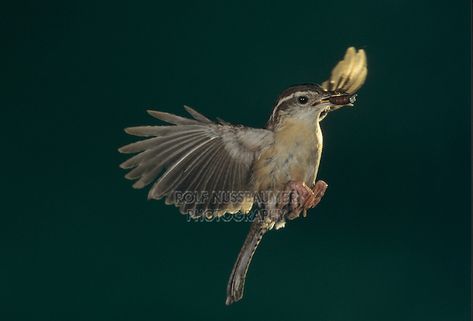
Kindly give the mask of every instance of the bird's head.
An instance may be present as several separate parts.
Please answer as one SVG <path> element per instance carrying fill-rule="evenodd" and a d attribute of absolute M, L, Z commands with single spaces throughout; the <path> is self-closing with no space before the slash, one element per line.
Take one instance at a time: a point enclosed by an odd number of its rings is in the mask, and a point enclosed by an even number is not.
<path fill-rule="evenodd" d="M 317 122 L 323 119 L 329 112 L 344 106 L 353 106 L 356 95 L 347 93 L 342 91 L 329 91 L 324 89 L 319 85 L 310 83 L 290 87 L 282 92 L 279 96 L 274 106 L 272 115 L 268 123 L 268 128 L 275 128 L 279 124 L 287 120 L 303 119 Z"/>

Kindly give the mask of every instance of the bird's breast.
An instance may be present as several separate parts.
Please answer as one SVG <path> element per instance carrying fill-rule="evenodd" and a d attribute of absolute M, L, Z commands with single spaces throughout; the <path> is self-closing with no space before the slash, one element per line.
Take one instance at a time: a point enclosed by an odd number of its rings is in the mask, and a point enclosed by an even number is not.
<path fill-rule="evenodd" d="M 281 189 L 290 181 L 294 181 L 305 182 L 309 187 L 314 184 L 319 165 L 323 143 L 321 131 L 317 122 L 306 124 L 298 122 L 288 122 L 275 133 L 275 139 L 273 144 L 263 151 L 259 158 L 255 163 L 253 174 L 253 180 L 255 184 L 255 188 L 259 191 Z"/>

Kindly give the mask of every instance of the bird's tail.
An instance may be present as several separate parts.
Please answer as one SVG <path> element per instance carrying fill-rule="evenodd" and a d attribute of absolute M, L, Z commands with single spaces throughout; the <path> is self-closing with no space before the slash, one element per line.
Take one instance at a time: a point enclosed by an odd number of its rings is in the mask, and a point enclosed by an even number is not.
<path fill-rule="evenodd" d="M 256 250 L 264 234 L 268 231 L 268 227 L 260 220 L 256 219 L 252 224 L 249 232 L 240 251 L 230 276 L 227 288 L 227 292 L 226 305 L 229 305 L 240 300 L 243 295 L 245 279 L 249 265 Z"/>

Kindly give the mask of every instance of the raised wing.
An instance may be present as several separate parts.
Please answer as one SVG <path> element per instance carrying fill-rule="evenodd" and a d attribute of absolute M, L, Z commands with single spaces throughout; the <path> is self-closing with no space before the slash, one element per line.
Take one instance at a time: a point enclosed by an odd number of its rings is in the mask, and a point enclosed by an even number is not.
<path fill-rule="evenodd" d="M 129 134 L 149 138 L 127 145 L 118 150 L 123 153 L 139 153 L 119 165 L 125 169 L 131 169 L 125 178 L 137 181 L 132 186 L 139 189 L 153 183 L 148 195 L 148 199 L 157 199 L 166 198 L 166 204 L 175 204 L 183 214 L 189 214 L 195 217 L 204 215 L 209 217 L 220 216 L 226 213 L 247 212 L 252 208 L 254 196 L 250 186 L 251 166 L 263 147 L 273 142 L 273 133 L 268 130 L 237 126 L 222 122 L 216 123 L 189 107 L 184 106 L 193 119 L 157 111 L 147 111 L 152 116 L 173 125 L 131 127 L 124 130 Z"/>
<path fill-rule="evenodd" d="M 366 55 L 363 49 L 357 50 L 353 47 L 349 47 L 346 52 L 343 60 L 339 61 L 337 65 L 332 70 L 330 78 L 321 85 L 326 90 L 338 90 L 349 93 L 356 93 L 364 83 L 367 75 L 367 64 Z"/>

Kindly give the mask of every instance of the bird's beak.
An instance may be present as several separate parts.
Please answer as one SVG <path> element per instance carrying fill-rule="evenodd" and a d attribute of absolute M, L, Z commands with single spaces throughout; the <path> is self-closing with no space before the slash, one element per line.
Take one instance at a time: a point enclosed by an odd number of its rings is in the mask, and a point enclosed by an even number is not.
<path fill-rule="evenodd" d="M 344 92 L 330 91 L 326 91 L 323 95 L 321 99 L 314 105 L 324 108 L 321 114 L 320 118 L 322 119 L 330 112 L 338 109 L 344 106 L 354 106 L 354 102 L 356 101 L 356 94 L 352 94 Z"/>

